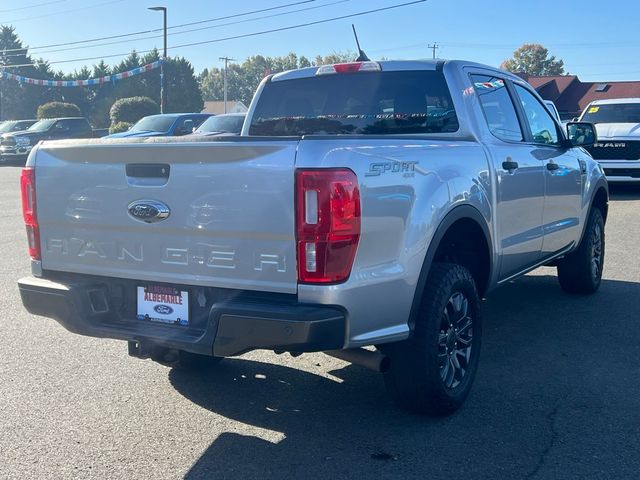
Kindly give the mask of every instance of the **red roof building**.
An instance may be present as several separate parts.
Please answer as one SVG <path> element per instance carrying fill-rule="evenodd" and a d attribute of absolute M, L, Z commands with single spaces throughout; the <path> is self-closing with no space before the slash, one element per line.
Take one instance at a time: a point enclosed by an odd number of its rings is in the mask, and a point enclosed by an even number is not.
<path fill-rule="evenodd" d="M 526 74 L 520 73 L 518 75 L 532 85 L 543 99 L 553 101 L 562 119 L 569 119 L 579 116 L 584 109 L 591 101 L 607 99 L 628 98 L 640 98 L 640 81 L 598 82 L 583 82 L 575 75 L 549 76 L 530 76 Z"/>

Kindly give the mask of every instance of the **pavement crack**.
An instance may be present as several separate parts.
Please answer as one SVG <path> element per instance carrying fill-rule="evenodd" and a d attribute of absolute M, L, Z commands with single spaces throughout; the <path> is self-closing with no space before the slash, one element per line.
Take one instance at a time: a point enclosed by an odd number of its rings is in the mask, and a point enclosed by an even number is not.
<path fill-rule="evenodd" d="M 555 406 L 546 416 L 546 419 L 549 424 L 550 438 L 548 444 L 541 452 L 537 462 L 532 471 L 527 474 L 525 478 L 527 479 L 531 479 L 535 478 L 543 466 L 549 453 L 555 445 L 556 442 L 559 435 L 556 427 L 556 423 L 559 407 Z"/>

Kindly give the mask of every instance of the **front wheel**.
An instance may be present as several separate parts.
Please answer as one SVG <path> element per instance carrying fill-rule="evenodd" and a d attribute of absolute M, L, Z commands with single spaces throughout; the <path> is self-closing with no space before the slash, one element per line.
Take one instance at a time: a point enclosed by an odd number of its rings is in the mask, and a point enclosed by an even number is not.
<path fill-rule="evenodd" d="M 400 406 L 411 411 L 436 415 L 449 415 L 462 405 L 469 393 L 477 370 L 480 350 L 482 326 L 478 296 L 474 280 L 470 272 L 460 265 L 447 263 L 435 263 L 430 271 L 419 312 L 417 317 L 413 336 L 408 340 L 383 346 L 383 350 L 391 357 L 391 368 L 385 375 L 385 386 Z"/>
<path fill-rule="evenodd" d="M 601 210 L 593 207 L 588 218 L 587 224 L 582 241 L 576 250 L 559 261 L 557 267 L 559 283 L 562 289 L 568 293 L 591 294 L 598 290 L 600 285 L 603 271 L 605 250 L 605 225 Z"/>

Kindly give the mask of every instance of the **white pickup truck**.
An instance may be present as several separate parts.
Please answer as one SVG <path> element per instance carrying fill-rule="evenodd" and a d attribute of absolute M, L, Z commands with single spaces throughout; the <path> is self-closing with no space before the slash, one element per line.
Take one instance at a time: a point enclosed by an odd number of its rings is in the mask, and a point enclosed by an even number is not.
<path fill-rule="evenodd" d="M 590 103 L 585 109 L 580 117 L 580 121 L 593 123 L 596 127 L 598 141 L 587 148 L 593 158 L 599 162 L 604 170 L 605 174 L 610 182 L 640 182 L 640 98 L 598 100 Z"/>
<path fill-rule="evenodd" d="M 561 287 L 571 293 L 591 293 L 598 290 L 603 270 L 608 189 L 602 170 L 581 147 L 596 141 L 593 124 L 569 123 L 566 133 L 532 88 L 515 75 L 483 65 L 460 61 L 386 61 L 349 63 L 307 68 L 271 75 L 258 87 L 239 137 L 195 137 L 44 142 L 34 147 L 22 176 L 23 208 L 33 275 L 18 282 L 23 303 L 31 313 L 53 318 L 75 334 L 128 340 L 130 355 L 184 367 L 210 363 L 255 349 L 298 353 L 319 351 L 384 372 L 386 386 L 401 406 L 416 411 L 447 415 L 460 406 L 469 393 L 477 369 L 482 333 L 481 298 L 497 287 L 540 266 L 556 264 Z"/>

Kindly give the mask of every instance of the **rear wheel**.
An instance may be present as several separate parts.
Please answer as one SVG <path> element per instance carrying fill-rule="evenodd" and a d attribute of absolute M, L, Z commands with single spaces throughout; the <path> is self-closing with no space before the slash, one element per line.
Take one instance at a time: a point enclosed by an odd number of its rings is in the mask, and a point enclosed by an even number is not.
<path fill-rule="evenodd" d="M 383 346 L 383 350 L 391 357 L 391 369 L 384 375 L 387 389 L 401 407 L 416 412 L 434 415 L 449 415 L 462 405 L 470 391 L 478 364 L 482 329 L 478 295 L 473 277 L 467 269 L 459 265 L 446 263 L 436 263 L 429 274 L 413 335 L 409 340 Z"/>
<path fill-rule="evenodd" d="M 600 286 L 604 264 L 605 246 L 605 225 L 601 210 L 593 207 L 588 218 L 586 229 L 582 241 L 576 250 L 559 261 L 557 267 L 559 282 L 563 290 L 569 293 L 588 294 L 594 293 Z"/>

